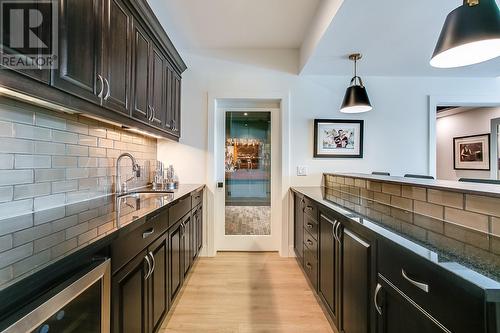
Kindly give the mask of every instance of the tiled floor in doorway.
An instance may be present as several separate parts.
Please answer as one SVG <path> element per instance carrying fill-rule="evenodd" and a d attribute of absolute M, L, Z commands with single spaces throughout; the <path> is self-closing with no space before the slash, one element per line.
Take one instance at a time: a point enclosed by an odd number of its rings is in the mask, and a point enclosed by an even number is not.
<path fill-rule="evenodd" d="M 270 235 L 271 229 L 271 207 L 267 206 L 226 206 L 225 211 L 225 235 Z"/>

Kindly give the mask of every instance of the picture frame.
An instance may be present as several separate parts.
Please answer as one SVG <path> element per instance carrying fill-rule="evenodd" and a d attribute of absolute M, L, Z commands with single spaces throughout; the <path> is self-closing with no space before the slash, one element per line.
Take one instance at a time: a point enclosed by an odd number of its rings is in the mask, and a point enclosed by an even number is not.
<path fill-rule="evenodd" d="M 490 163 L 490 133 L 486 134 L 474 135 L 468 136 L 454 137 L 453 142 L 454 170 L 473 170 L 490 171 L 491 168 Z"/>
<path fill-rule="evenodd" d="M 314 158 L 363 158 L 363 150 L 364 120 L 330 119 L 314 119 Z"/>

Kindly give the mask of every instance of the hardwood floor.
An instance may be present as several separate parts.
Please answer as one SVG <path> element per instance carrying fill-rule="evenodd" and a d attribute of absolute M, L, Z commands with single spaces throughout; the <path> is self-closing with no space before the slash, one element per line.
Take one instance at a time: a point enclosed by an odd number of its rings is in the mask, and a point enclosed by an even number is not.
<path fill-rule="evenodd" d="M 276 253 L 262 253 L 222 252 L 214 258 L 200 258 L 197 262 L 172 309 L 162 325 L 161 333 L 174 332 L 211 332 L 232 333 L 275 332 L 298 333 L 312 332 L 316 333 L 333 331 L 294 258 L 282 258 Z"/>

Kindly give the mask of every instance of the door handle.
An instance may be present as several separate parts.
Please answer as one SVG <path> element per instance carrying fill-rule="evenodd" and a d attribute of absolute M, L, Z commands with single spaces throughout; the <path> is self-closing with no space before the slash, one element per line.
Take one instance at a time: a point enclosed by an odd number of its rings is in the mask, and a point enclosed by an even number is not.
<path fill-rule="evenodd" d="M 143 231 L 142 238 L 144 239 L 148 237 L 152 234 L 154 233 L 154 228 L 151 228 L 149 229 L 144 232 Z"/>
<path fill-rule="evenodd" d="M 97 74 L 97 76 L 99 80 L 101 88 L 100 92 L 98 93 L 97 97 L 102 98 L 102 97 L 104 90 L 104 82 L 102 76 L 99 74 Z"/>
<path fill-rule="evenodd" d="M 107 87 L 107 92 L 105 97 L 104 98 L 105 101 L 109 98 L 110 94 L 110 86 L 108 81 L 107 78 L 104 77 L 104 81 Z"/>
<path fill-rule="evenodd" d="M 402 269 L 401 272 L 402 275 L 404 279 L 405 279 L 412 284 L 418 288 L 422 290 L 427 293 L 429 292 L 429 285 L 421 282 L 416 281 L 410 278 L 406 273 L 404 269 Z"/>
<path fill-rule="evenodd" d="M 382 310 L 381 306 L 378 305 L 378 295 L 382 287 L 380 283 L 377 283 L 377 285 L 375 289 L 374 298 L 374 304 L 376 309 L 380 316 L 381 314 L 382 316 Z"/>
<path fill-rule="evenodd" d="M 151 273 L 151 263 L 149 257 L 149 255 L 147 255 L 144 257 L 148 265 L 148 271 L 144 277 L 144 280 L 147 280 L 149 277 Z"/>
<path fill-rule="evenodd" d="M 155 259 L 153 253 L 150 251 L 148 255 L 149 255 L 152 261 L 152 265 L 151 272 L 150 276 L 154 271 L 155 269 Z"/>

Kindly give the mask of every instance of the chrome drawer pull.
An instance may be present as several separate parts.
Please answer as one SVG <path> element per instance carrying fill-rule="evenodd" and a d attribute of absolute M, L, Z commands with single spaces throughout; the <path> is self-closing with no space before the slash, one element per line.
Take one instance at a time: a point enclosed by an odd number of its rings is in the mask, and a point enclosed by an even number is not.
<path fill-rule="evenodd" d="M 312 246 L 313 244 L 313 242 L 312 241 L 308 239 L 306 242 L 307 242 L 307 244 Z"/>
<path fill-rule="evenodd" d="M 306 263 L 306 267 L 310 270 L 312 269 L 312 265 L 310 263 Z"/>
<path fill-rule="evenodd" d="M 374 304 L 376 309 L 380 316 L 381 314 L 382 316 L 382 310 L 381 306 L 378 305 L 378 295 L 382 287 L 380 283 L 377 283 L 377 284 L 374 295 Z"/>
<path fill-rule="evenodd" d="M 410 278 L 409 278 L 404 269 L 402 269 L 401 272 L 402 275 L 404 279 L 405 279 L 418 288 L 422 290 L 427 293 L 429 292 L 429 285 L 421 282 L 416 281 Z"/>
<path fill-rule="evenodd" d="M 307 223 L 306 226 L 310 229 L 314 228 L 312 227 L 314 226 L 310 223 Z"/>
<path fill-rule="evenodd" d="M 144 239 L 148 237 L 152 234 L 154 233 L 154 228 L 150 228 L 150 229 L 144 232 L 143 231 L 142 238 Z"/>

